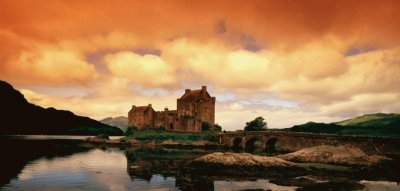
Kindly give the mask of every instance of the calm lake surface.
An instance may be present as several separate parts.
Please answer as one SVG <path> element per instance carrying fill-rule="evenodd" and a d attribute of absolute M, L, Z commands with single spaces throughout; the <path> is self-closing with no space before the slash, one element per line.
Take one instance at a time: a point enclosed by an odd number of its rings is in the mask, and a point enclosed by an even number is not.
<path fill-rule="evenodd" d="M 309 189 L 283 184 L 272 183 L 269 178 L 231 177 L 215 175 L 211 176 L 193 173 L 185 170 L 188 161 L 214 151 L 190 149 L 142 148 L 111 148 L 93 147 L 82 142 L 83 136 L 2 136 L 0 140 L 0 146 L 3 152 L 1 164 L 0 189 L 5 190 L 114 190 L 118 191 L 131 190 L 247 190 L 255 189 L 264 190 L 276 190 L 280 191 L 301 189 L 310 190 L 322 190 L 317 188 L 339 190 L 355 190 L 360 187 L 354 186 L 345 187 L 332 184 L 327 187 L 325 183 L 330 181 L 321 179 L 315 180 L 315 176 L 311 177 L 296 177 L 300 180 L 305 179 L 313 180 L 324 186 L 320 187 L 309 187 Z M 356 180 L 357 185 L 362 185 L 362 190 L 384 190 L 389 191 L 400 190 L 400 187 L 396 181 L 386 180 Z"/>

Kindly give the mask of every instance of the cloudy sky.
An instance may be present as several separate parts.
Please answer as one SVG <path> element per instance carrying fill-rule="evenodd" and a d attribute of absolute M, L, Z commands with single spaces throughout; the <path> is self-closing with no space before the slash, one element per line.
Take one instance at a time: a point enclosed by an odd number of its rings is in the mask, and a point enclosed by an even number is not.
<path fill-rule="evenodd" d="M 76 1 L 16 1 L 0 0 L 0 79 L 9 82 L 22 92 L 29 101 L 42 106 L 70 110 L 78 114 L 100 119 L 111 116 L 126 115 L 131 106 L 152 103 L 155 109 L 176 109 L 176 100 L 186 88 L 198 89 L 203 85 L 208 86 L 209 92 L 217 97 L 216 120 L 225 130 L 242 129 L 245 123 L 260 115 L 267 119 L 270 128 L 282 128 L 310 121 L 331 122 L 368 113 L 383 112 L 400 112 L 400 1 L 339 0 L 335 1 L 300 0 L 246 1 Z"/>

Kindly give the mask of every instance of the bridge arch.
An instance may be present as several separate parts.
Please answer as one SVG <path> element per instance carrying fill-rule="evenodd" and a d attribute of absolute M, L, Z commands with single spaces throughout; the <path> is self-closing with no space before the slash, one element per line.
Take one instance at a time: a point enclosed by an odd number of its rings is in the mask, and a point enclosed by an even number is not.
<path fill-rule="evenodd" d="M 232 144 L 232 149 L 237 150 L 243 149 L 242 148 L 242 137 L 236 137 L 232 139 L 232 143 L 231 146 Z"/>
<path fill-rule="evenodd" d="M 266 141 L 265 146 L 266 153 L 267 152 L 276 152 L 280 150 L 280 143 L 278 139 L 276 138 L 270 138 Z"/>
<path fill-rule="evenodd" d="M 260 149 L 262 150 L 263 145 L 263 141 L 262 137 L 255 136 L 250 138 L 245 142 L 245 150 L 252 152 L 254 152 L 257 148 L 257 150 Z"/>

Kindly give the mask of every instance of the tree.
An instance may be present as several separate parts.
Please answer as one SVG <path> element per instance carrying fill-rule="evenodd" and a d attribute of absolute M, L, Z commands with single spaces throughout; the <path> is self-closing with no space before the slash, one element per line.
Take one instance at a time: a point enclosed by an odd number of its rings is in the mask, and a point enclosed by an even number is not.
<path fill-rule="evenodd" d="M 264 122 L 264 118 L 260 116 L 249 122 L 246 122 L 246 125 L 244 129 L 246 131 L 263 131 L 267 130 L 267 122 Z"/>
<path fill-rule="evenodd" d="M 216 125 L 215 123 L 215 131 L 222 131 L 222 127 L 217 123 Z"/>
<path fill-rule="evenodd" d="M 125 132 L 126 137 L 127 136 L 135 134 L 134 133 L 134 131 L 137 131 L 138 130 L 137 127 L 133 126 L 128 126 Z"/>
<path fill-rule="evenodd" d="M 204 131 L 209 131 L 211 127 L 211 125 L 207 122 L 202 122 L 201 126 L 201 130 Z"/>

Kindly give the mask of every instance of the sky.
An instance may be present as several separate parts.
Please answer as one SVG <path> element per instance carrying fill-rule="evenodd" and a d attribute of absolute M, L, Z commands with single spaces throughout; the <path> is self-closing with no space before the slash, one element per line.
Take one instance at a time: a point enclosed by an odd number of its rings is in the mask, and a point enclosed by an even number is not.
<path fill-rule="evenodd" d="M 176 99 L 182 95 L 185 89 L 200 89 L 204 84 L 211 95 L 216 97 L 216 122 L 226 130 L 242 129 L 246 122 L 260 116 L 265 118 L 270 128 L 285 128 L 311 121 L 322 122 L 332 122 L 370 113 L 400 113 L 400 1 L 380 0 L 335 0 L 271 0 L 167 1 L 97 1 L 93 0 L 17 1 L 0 0 L 0 79 L 8 82 L 23 93 L 29 101 L 41 106 L 63 109 L 99 120 L 106 117 L 126 116 L 132 105 L 146 105 L 150 102 L 157 111 L 166 107 L 176 110 Z"/>

